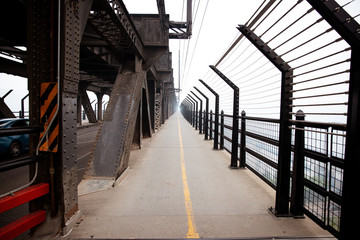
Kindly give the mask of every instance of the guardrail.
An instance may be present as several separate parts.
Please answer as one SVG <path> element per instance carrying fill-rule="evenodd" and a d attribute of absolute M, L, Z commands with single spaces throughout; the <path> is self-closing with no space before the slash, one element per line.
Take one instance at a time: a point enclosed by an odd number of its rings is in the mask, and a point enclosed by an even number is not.
<path fill-rule="evenodd" d="M 33 181 L 32 180 L 29 184 L 9 192 L 1 195 L 0 200 L 0 214 L 45 195 L 49 193 L 49 183 L 38 183 L 32 185 Z M 46 220 L 46 210 L 36 210 L 0 228 L 0 240 L 8 239 L 12 239 L 31 229 Z M 6 171 L 27 165 L 32 163 L 36 163 L 44 158 L 43 154 L 32 156 L 26 156 L 24 157 L 6 161 L 2 161 L 0 164 L 0 172 Z M 28 134 L 39 133 L 43 131 L 43 127 L 18 127 L 20 128 L 0 129 L 0 137 L 22 134 Z"/>
<path fill-rule="evenodd" d="M 302 217 L 304 213 L 322 227 L 326 229 L 337 237 L 340 230 L 340 218 L 342 195 L 346 134 L 346 125 L 342 124 L 321 123 L 305 121 L 305 114 L 301 111 L 297 111 L 296 120 L 292 120 L 290 128 L 292 133 L 291 148 L 291 166 L 289 170 L 291 178 L 290 209 L 292 217 Z M 237 145 L 239 154 L 236 156 L 240 167 L 244 166 L 253 172 L 276 191 L 278 168 L 279 142 L 279 135 L 280 119 L 249 117 L 244 112 L 238 117 L 240 123 L 239 128 L 234 130 L 238 132 L 240 141 L 234 142 L 231 137 L 233 129 L 231 124 L 233 116 L 226 114 L 222 111 L 219 117 L 219 148 L 223 149 L 232 154 L 232 144 Z M 208 134 L 212 140 L 215 132 L 215 114 L 210 112 L 208 118 Z M 205 125 L 206 122 L 195 121 L 195 113 L 182 109 L 183 114 L 190 124 L 197 122 Z"/>

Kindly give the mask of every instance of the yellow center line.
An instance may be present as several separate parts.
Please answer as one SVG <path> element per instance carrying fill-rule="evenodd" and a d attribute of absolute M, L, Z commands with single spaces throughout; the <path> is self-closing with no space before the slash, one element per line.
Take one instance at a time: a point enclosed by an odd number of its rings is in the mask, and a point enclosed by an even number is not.
<path fill-rule="evenodd" d="M 188 227 L 187 239 L 188 238 L 199 238 L 199 234 L 196 231 L 196 230 L 193 213 L 192 205 L 191 201 L 189 188 L 187 180 L 186 168 L 184 158 L 184 153 L 180 126 L 179 115 L 178 116 L 178 127 L 179 135 L 180 155 L 181 162 L 182 178 L 183 186 L 185 202 L 185 207 L 187 215 Z"/>

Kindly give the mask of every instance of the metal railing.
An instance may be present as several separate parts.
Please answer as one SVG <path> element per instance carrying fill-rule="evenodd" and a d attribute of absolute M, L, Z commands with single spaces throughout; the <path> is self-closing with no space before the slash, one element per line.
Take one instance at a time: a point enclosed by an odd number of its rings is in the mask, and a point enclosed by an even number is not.
<path fill-rule="evenodd" d="M 211 65 L 209 70 L 195 87 L 202 88 L 203 92 L 208 90 L 217 97 L 209 99 L 209 104 L 218 115 L 217 119 L 219 130 L 214 132 L 215 125 L 214 114 L 207 112 L 209 121 L 209 136 L 217 135 L 220 147 L 231 153 L 231 166 L 247 167 L 253 171 L 276 190 L 274 214 L 278 216 L 300 216 L 304 213 L 340 239 L 349 239 L 356 234 L 357 225 L 352 216 L 360 214 L 358 208 L 357 188 L 360 150 L 359 113 L 360 100 L 358 92 L 360 88 L 359 73 L 360 54 L 359 13 L 354 9 L 355 1 L 329 0 L 325 1 L 311 0 L 303 1 L 269 1 L 269 8 L 261 7 L 246 24 L 237 27 L 240 33 L 237 39 L 215 65 Z M 190 111 L 195 111 L 195 102 L 183 101 L 181 107 L 186 118 L 193 123 L 194 116 Z M 239 115 L 239 106 L 252 116 Z M 306 114 L 306 121 L 303 113 L 299 112 L 301 108 Z M 219 114 L 220 107 L 225 113 Z M 258 116 L 275 118 L 258 118 Z"/>
<path fill-rule="evenodd" d="M 37 165 L 36 165 L 33 179 L 28 183 L 11 191 L 0 194 L 0 214 L 10 211 L 19 206 L 27 203 L 49 193 L 49 183 L 35 183 L 36 178 L 38 171 Z M 46 219 L 46 210 L 32 210 L 32 213 L 25 212 L 26 215 L 0 228 L 0 239 L 12 239 L 41 223 Z M 32 164 L 36 164 L 45 158 L 45 154 L 38 154 L 36 155 L 24 156 L 14 159 L 7 160 L 0 163 L 0 173 Z M 14 127 L 16 128 L 2 129 L 0 131 L 0 137 L 12 136 L 22 134 L 37 134 L 43 131 L 44 127 Z"/>
<path fill-rule="evenodd" d="M 298 111 L 296 120 L 292 120 L 291 131 L 291 166 L 289 170 L 291 178 L 290 209 L 292 217 L 301 217 L 304 213 L 322 227 L 328 230 L 336 236 L 339 234 L 343 179 L 346 135 L 346 125 L 342 124 L 313 122 L 305 121 L 303 112 Z M 280 119 L 252 117 L 246 116 L 244 110 L 238 118 L 240 122 L 238 132 L 240 141 L 236 142 L 231 139 L 233 128 L 231 124 L 233 116 L 226 114 L 222 111 L 219 117 L 219 148 L 225 150 L 231 154 L 232 144 L 237 145 L 239 153 L 237 157 L 240 166 L 243 164 L 270 186 L 276 190 L 278 169 L 279 139 L 279 133 Z M 212 140 L 215 132 L 215 114 L 210 112 L 208 118 L 208 134 Z M 183 116 L 197 129 L 195 117 L 195 113 L 182 109 Z M 203 130 L 207 122 L 203 122 Z"/>

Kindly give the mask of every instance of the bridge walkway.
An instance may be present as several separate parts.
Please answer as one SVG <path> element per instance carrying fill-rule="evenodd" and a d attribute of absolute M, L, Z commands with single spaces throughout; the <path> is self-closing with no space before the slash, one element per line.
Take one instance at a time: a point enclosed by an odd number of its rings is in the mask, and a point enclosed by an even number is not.
<path fill-rule="evenodd" d="M 275 218 L 267 209 L 274 204 L 275 191 L 263 182 L 248 170 L 229 169 L 230 155 L 224 151 L 212 150 L 212 141 L 204 141 L 204 137 L 192 128 L 180 113 L 175 113 L 152 138 L 144 140 L 142 150 L 132 150 L 130 158 L 130 165 L 124 174 L 125 178 L 115 187 L 107 190 L 85 195 L 79 197 L 79 207 L 83 213 L 84 217 L 66 238 L 70 239 L 85 238 L 215 238 L 245 238 L 300 237 L 332 239 L 328 232 L 323 230 L 309 219 Z"/>

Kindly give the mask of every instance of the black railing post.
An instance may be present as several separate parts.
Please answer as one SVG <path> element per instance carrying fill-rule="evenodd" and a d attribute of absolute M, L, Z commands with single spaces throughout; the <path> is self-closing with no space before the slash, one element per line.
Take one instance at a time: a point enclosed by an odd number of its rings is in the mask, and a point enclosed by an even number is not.
<path fill-rule="evenodd" d="M 195 89 L 205 98 L 206 102 L 205 110 L 204 121 L 204 127 L 203 129 L 205 133 L 205 140 L 208 140 L 208 123 L 209 125 L 208 121 L 209 105 L 209 101 L 208 97 L 197 88 L 194 85 L 194 89 Z"/>
<path fill-rule="evenodd" d="M 186 100 L 190 103 L 191 107 L 191 119 L 190 123 L 194 128 L 195 120 L 195 116 L 194 118 L 195 112 L 195 104 L 191 99 L 187 97 Z"/>
<path fill-rule="evenodd" d="M 191 120 L 192 118 L 191 123 L 191 124 L 194 128 L 195 127 L 195 123 L 196 117 L 195 118 L 196 110 L 196 103 L 190 98 L 189 97 L 188 95 L 186 99 L 192 104 L 192 109 Z"/>
<path fill-rule="evenodd" d="M 191 124 L 191 105 L 185 98 L 182 104 L 184 113 L 185 114 L 183 114 L 186 120 Z"/>
<path fill-rule="evenodd" d="M 214 66 L 211 65 L 210 68 L 222 79 L 232 88 L 234 92 L 233 95 L 233 111 L 232 118 L 233 116 L 232 127 L 232 143 L 231 156 L 231 160 L 230 167 L 233 168 L 237 168 L 238 166 L 237 162 L 238 162 L 238 140 L 239 121 L 238 116 L 239 118 L 239 88 L 229 79 L 223 74 Z"/>
<path fill-rule="evenodd" d="M 246 156 L 245 152 L 246 144 L 246 138 L 245 134 L 246 130 L 246 118 L 245 120 L 246 114 L 244 110 L 241 113 L 241 128 L 240 151 L 240 168 L 245 168 L 246 162 Z"/>
<path fill-rule="evenodd" d="M 294 155 L 293 165 L 292 180 L 291 203 L 290 207 L 290 211 L 294 217 L 303 217 L 304 181 L 304 156 L 303 152 L 304 146 L 304 137 L 305 137 L 303 124 L 300 122 L 296 122 L 295 134 Z M 304 121 L 305 117 L 304 113 L 300 110 L 296 114 L 296 121 Z"/>
<path fill-rule="evenodd" d="M 203 113 L 202 108 L 202 99 L 192 91 L 190 91 L 200 102 L 199 116 L 198 118 L 199 132 L 201 135 L 202 131 L 202 113 L 203 115 L 202 111 Z"/>
<path fill-rule="evenodd" d="M 280 110 L 279 144 L 278 155 L 278 163 L 277 176 L 276 191 L 275 210 L 273 213 L 277 216 L 289 216 L 290 173 L 291 145 L 291 129 L 289 128 L 290 124 L 291 114 L 290 116 L 292 101 L 292 93 L 293 71 L 289 65 L 272 49 L 247 27 L 239 24 L 238 30 L 278 69 L 281 73 L 281 87 Z"/>
<path fill-rule="evenodd" d="M 210 141 L 212 138 L 212 109 L 210 112 Z"/>
<path fill-rule="evenodd" d="M 224 112 L 222 109 L 221 114 L 221 123 L 220 138 L 220 149 L 223 150 L 224 148 Z"/>
<path fill-rule="evenodd" d="M 206 127 L 208 123 L 204 120 L 208 118 L 206 116 L 206 112 L 204 109 L 203 114 L 203 127 L 202 125 L 203 129 L 203 132 L 202 133 L 206 132 L 205 131 L 205 125 Z M 207 140 L 205 137 L 204 135 L 204 139 Z"/>
<path fill-rule="evenodd" d="M 196 107 L 195 108 L 195 130 L 199 129 L 198 128 L 198 102 L 195 98 L 188 94 L 188 97 L 194 102 Z"/>
<path fill-rule="evenodd" d="M 199 79 L 199 80 L 209 91 L 215 95 L 215 120 L 214 137 L 214 149 L 218 149 L 218 141 L 219 123 L 219 96 L 211 87 L 206 84 L 203 80 Z M 212 124 L 211 121 L 210 124 Z"/>
<path fill-rule="evenodd" d="M 188 110 L 186 114 L 186 119 L 191 125 L 191 105 L 187 99 L 185 98 L 183 101 L 183 103 L 187 106 Z"/>
<path fill-rule="evenodd" d="M 21 101 L 21 113 L 19 117 L 22 118 L 26 117 L 25 116 L 24 104 L 24 100 L 30 95 L 28 94 L 22 98 Z"/>

